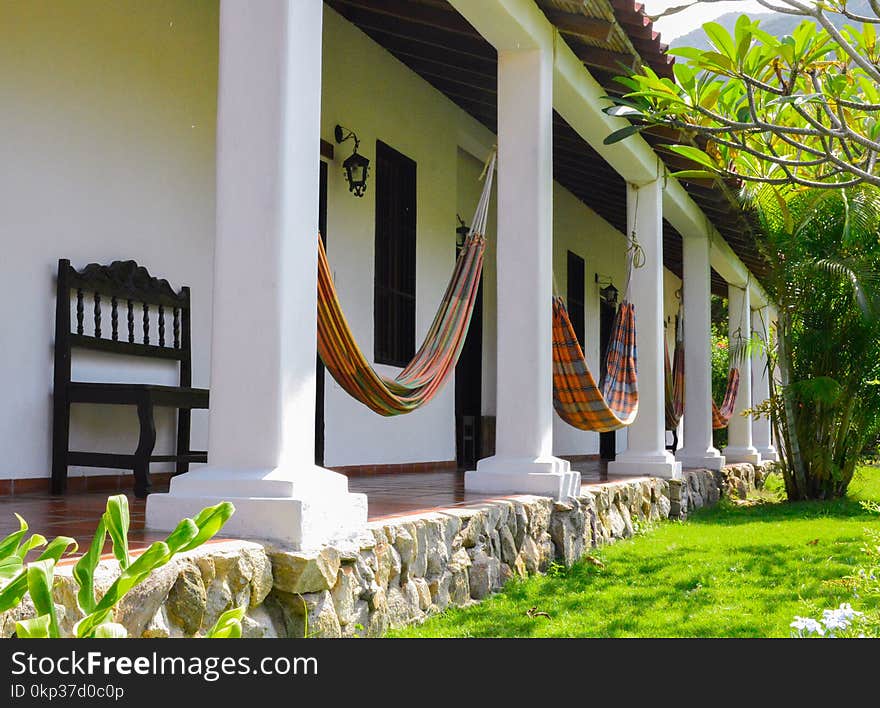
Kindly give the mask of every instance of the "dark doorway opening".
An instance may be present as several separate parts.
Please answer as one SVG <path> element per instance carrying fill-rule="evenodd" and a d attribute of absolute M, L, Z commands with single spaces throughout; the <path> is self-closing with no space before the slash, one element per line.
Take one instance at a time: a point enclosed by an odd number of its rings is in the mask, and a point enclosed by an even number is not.
<path fill-rule="evenodd" d="M 325 403 L 324 399 L 325 387 L 325 368 L 320 356 L 316 354 L 316 394 L 315 417 L 315 465 L 324 466 L 325 430 Z M 327 183 L 328 169 L 327 164 L 321 160 L 319 170 L 319 204 L 318 221 L 320 236 L 326 248 L 327 242 L 326 228 L 327 224 Z"/>
<path fill-rule="evenodd" d="M 604 379 L 606 372 L 606 359 L 605 355 L 610 341 L 617 306 L 616 302 L 609 302 L 600 297 L 600 328 L 601 378 Z M 600 433 L 600 459 L 606 461 L 613 461 L 616 455 L 616 431 Z"/>
<path fill-rule="evenodd" d="M 455 417 L 456 439 L 456 461 L 459 470 L 474 470 L 481 454 L 482 326 L 482 278 L 481 278 L 469 328 L 455 372 Z M 460 253 L 461 247 L 457 247 L 456 254 Z"/>

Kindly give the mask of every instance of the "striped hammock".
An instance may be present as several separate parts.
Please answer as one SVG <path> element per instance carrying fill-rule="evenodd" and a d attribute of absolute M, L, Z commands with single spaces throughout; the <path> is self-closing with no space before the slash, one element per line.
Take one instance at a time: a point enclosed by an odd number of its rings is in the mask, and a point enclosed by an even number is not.
<path fill-rule="evenodd" d="M 664 336 L 665 405 L 665 424 L 666 430 L 676 430 L 681 420 L 684 409 L 684 354 L 681 321 L 681 317 L 676 317 L 675 347 L 672 364 L 670 361 L 668 342 Z"/>
<path fill-rule="evenodd" d="M 713 429 L 722 429 L 727 427 L 733 415 L 738 391 L 740 376 L 739 370 L 735 368 L 730 368 L 728 375 L 727 388 L 721 406 L 717 406 L 714 400 L 712 402 L 712 425 Z"/>
<path fill-rule="evenodd" d="M 670 365 L 668 346 L 665 342 L 665 406 L 666 430 L 675 430 L 678 426 L 684 411 L 684 350 L 680 319 L 676 331 L 674 358 L 674 363 Z M 734 412 L 740 377 L 739 370 L 735 368 L 730 368 L 725 392 L 720 408 L 712 399 L 712 429 L 722 429 L 727 427 Z"/>
<path fill-rule="evenodd" d="M 606 375 L 599 387 L 587 365 L 562 298 L 553 298 L 553 397 L 555 410 L 565 422 L 579 429 L 600 432 L 613 431 L 630 425 L 636 417 L 638 409 L 637 357 L 634 306 L 624 299 L 617 312 L 606 356 Z"/>
<path fill-rule="evenodd" d="M 317 338 L 319 355 L 332 376 L 347 393 L 380 415 L 391 416 L 409 413 L 430 401 L 444 385 L 457 362 L 464 344 L 481 278 L 485 243 L 484 239 L 495 161 L 494 151 L 487 166 L 483 189 L 470 230 L 455 266 L 453 273 L 432 324 L 420 348 L 411 362 L 393 379 L 382 376 L 375 371 L 358 346 L 342 311 L 322 240 L 318 237 L 318 299 Z"/>

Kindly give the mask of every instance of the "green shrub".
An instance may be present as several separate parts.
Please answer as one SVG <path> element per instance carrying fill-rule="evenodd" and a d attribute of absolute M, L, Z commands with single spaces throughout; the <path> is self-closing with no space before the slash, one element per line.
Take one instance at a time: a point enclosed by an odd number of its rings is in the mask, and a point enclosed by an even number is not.
<path fill-rule="evenodd" d="M 194 519 L 186 518 L 162 541 L 155 542 L 135 558 L 131 557 L 128 542 L 130 519 L 127 499 L 124 494 L 108 497 L 105 511 L 100 520 L 89 548 L 75 564 L 72 574 L 77 585 L 77 604 L 85 616 L 74 625 L 74 636 L 81 638 L 118 638 L 127 636 L 127 629 L 112 620 L 114 610 L 127 593 L 178 554 L 194 549 L 217 534 L 235 510 L 229 501 L 203 509 Z M 19 606 L 28 593 L 36 611 L 36 617 L 16 622 L 16 636 L 24 638 L 59 638 L 60 634 L 52 593 L 55 566 L 62 556 L 77 552 L 77 545 L 73 538 L 60 536 L 50 541 L 36 533 L 25 540 L 29 527 L 23 518 L 16 514 L 21 528 L 0 541 L 0 613 Z M 94 576 L 108 534 L 111 540 L 113 553 L 122 572 L 99 600 L 95 595 Z M 244 607 L 225 612 L 206 636 L 212 637 L 240 637 Z M 24 561 L 29 552 L 46 547 L 34 561 Z"/>

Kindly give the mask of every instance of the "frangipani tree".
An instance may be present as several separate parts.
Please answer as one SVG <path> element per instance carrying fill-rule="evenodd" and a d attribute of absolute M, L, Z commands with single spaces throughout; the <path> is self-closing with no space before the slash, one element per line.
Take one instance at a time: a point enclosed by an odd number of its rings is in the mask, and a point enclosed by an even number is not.
<path fill-rule="evenodd" d="M 880 48 L 875 27 L 880 23 L 880 0 L 869 0 L 874 15 L 863 16 L 848 10 L 846 1 L 758 0 L 768 9 L 806 18 L 789 36 L 777 38 L 761 29 L 760 24 L 743 14 L 737 21 L 733 35 L 717 23 L 703 24 L 711 49 L 680 48 L 669 51 L 681 59 L 673 66 L 676 81 L 659 77 L 647 65 L 637 74 L 617 79 L 631 90 L 623 96 L 608 96 L 613 105 L 605 109 L 608 114 L 629 118 L 632 124 L 606 137 L 610 144 L 658 124 L 682 131 L 682 143 L 669 148 L 695 162 L 695 169 L 677 173 L 682 177 L 704 177 L 708 174 L 754 182 L 821 188 L 837 188 L 865 183 L 880 186 L 877 157 L 880 152 Z M 855 23 L 838 29 L 832 20 L 842 17 Z M 666 12 L 676 12 L 691 6 L 686 4 Z"/>

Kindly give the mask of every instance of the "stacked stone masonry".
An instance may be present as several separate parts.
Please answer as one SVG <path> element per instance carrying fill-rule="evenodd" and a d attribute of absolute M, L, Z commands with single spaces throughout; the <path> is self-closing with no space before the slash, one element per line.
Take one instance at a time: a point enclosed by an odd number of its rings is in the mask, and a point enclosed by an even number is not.
<path fill-rule="evenodd" d="M 237 541 L 210 543 L 169 563 L 124 597 L 115 617 L 135 637 L 180 637 L 202 635 L 226 609 L 243 605 L 249 607 L 242 626 L 246 637 L 301 637 L 380 636 L 388 629 L 415 623 L 450 606 L 467 606 L 500 589 L 507 580 L 543 572 L 551 563 L 572 564 L 597 546 L 633 536 L 638 527 L 667 518 L 684 518 L 694 509 L 715 504 L 723 495 L 742 497 L 763 484 L 764 469 L 747 464 L 729 466 L 720 471 L 686 470 L 681 481 L 641 478 L 595 485 L 567 504 L 536 496 L 518 496 L 457 508 L 373 522 L 361 542 L 349 548 L 326 547 L 314 553 L 290 552 L 253 542 Z M 68 635 L 79 617 L 69 565 L 58 568 L 55 596 L 63 632 Z M 27 598 L 23 606 L 0 616 L 0 637 L 12 636 L 15 620 L 34 615 Z M 119 570 L 114 560 L 102 561 L 96 583 L 98 593 L 110 586 Z"/>

